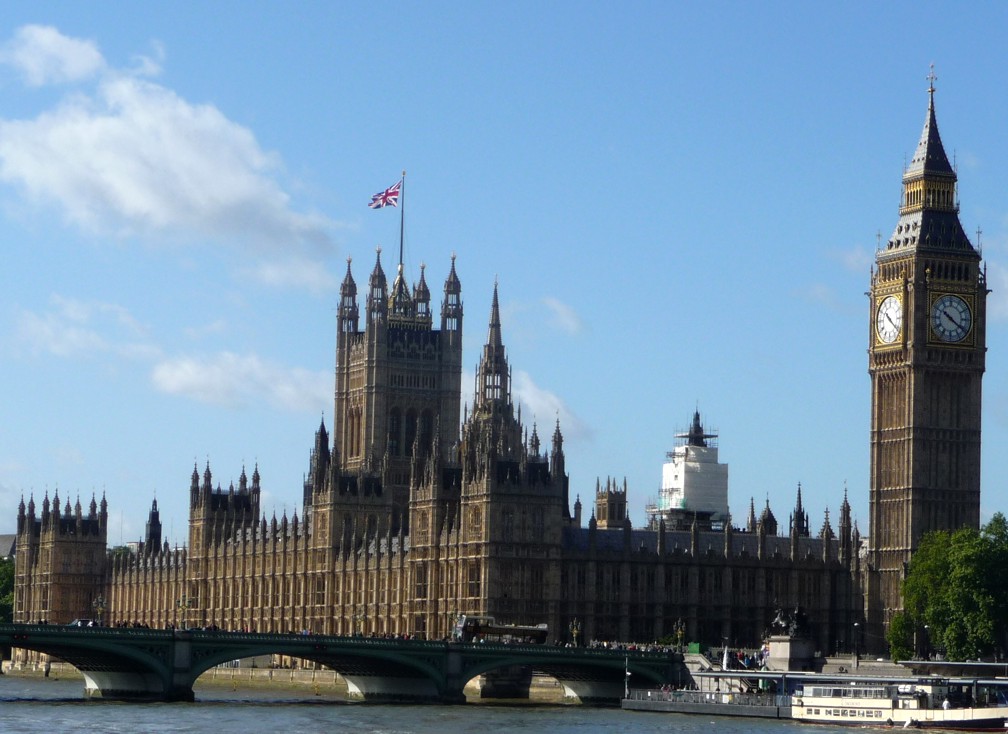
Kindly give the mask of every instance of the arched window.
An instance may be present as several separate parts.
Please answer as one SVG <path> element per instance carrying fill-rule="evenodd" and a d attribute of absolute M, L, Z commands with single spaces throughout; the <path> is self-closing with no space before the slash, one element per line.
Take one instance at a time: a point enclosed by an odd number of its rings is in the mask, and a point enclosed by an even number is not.
<path fill-rule="evenodd" d="M 478 507 L 473 507 L 470 512 L 469 519 L 469 535 L 470 539 L 475 540 L 479 539 L 482 535 L 482 510 Z"/>
<path fill-rule="evenodd" d="M 400 440 L 402 424 L 401 411 L 397 408 L 393 408 L 390 412 L 388 418 L 387 441 L 388 452 L 392 456 L 399 456 L 401 452 Z"/>
<path fill-rule="evenodd" d="M 413 408 L 406 413 L 405 428 L 404 451 L 408 456 L 412 455 L 413 447 L 417 434 L 417 413 Z"/>
<path fill-rule="evenodd" d="M 429 455 L 431 451 L 433 436 L 433 428 L 434 422 L 431 410 L 428 409 L 423 411 L 420 422 L 420 443 L 421 455 Z"/>

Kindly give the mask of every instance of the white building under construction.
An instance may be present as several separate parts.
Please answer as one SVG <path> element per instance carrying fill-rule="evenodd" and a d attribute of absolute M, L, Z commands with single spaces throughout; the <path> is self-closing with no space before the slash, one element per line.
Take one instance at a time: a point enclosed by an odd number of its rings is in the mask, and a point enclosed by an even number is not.
<path fill-rule="evenodd" d="M 695 411 L 690 429 L 675 436 L 677 444 L 666 456 L 668 460 L 663 464 L 661 485 L 658 501 L 646 507 L 650 527 L 656 528 L 663 519 L 667 529 L 689 528 L 695 521 L 699 527 L 719 527 L 728 519 L 728 465 L 718 462 L 717 433 L 705 433 L 701 423 L 699 411 Z"/>

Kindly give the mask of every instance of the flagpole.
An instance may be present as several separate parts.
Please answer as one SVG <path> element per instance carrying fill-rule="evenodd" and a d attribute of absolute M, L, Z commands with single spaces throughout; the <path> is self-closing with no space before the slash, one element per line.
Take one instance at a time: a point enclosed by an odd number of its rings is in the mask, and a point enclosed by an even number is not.
<path fill-rule="evenodd" d="M 399 265 L 402 266 L 403 262 L 404 221 L 404 200 L 405 179 L 406 171 L 403 169 L 402 174 L 400 192 L 400 212 L 401 216 L 400 227 L 400 240 L 399 261 Z"/>

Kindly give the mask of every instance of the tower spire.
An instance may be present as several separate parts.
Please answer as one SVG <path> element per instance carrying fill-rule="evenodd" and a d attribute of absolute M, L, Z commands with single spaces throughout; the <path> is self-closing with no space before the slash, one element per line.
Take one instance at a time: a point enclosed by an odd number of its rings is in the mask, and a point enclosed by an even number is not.
<path fill-rule="evenodd" d="M 957 194 L 957 175 L 945 151 L 938 129 L 934 102 L 936 77 L 932 64 L 931 72 L 928 76 L 928 107 L 924 125 L 915 151 L 903 174 L 899 221 L 891 237 L 881 248 L 880 257 L 901 257 L 918 250 L 949 252 L 971 256 L 976 252 L 959 220 Z"/>
<path fill-rule="evenodd" d="M 502 347 L 502 340 L 498 293 L 498 283 L 495 278 L 488 337 L 486 345 L 496 348 Z"/>
<path fill-rule="evenodd" d="M 498 292 L 498 285 L 495 280 L 487 341 L 484 347 L 477 375 L 477 393 L 474 408 L 479 409 L 510 402 L 510 372 L 501 333 Z"/>

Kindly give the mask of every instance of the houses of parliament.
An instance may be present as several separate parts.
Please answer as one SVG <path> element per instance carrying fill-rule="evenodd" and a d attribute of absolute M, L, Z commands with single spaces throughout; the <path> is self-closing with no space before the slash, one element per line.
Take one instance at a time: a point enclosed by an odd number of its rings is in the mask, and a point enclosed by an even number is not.
<path fill-rule="evenodd" d="M 814 525 L 803 507 L 800 486 L 785 524 L 751 500 L 746 523 L 735 525 L 726 507 L 721 519 L 687 506 L 653 514 L 647 527 L 634 528 L 627 513 L 627 487 L 608 479 L 574 492 L 567 472 L 562 425 L 527 425 L 514 401 L 496 284 L 473 391 L 462 411 L 462 288 L 453 255 L 436 312 L 424 267 L 411 287 L 400 263 L 390 287 L 379 252 L 361 298 L 349 261 L 337 306 L 334 419 L 316 430 L 299 513 L 267 520 L 260 507 L 261 478 L 257 467 L 226 489 L 215 483 L 210 465 L 194 467 L 190 476 L 188 542 L 180 550 L 165 543 L 155 499 L 143 541 L 134 549 L 108 549 L 108 503 L 92 499 L 87 510 L 58 495 L 18 507 L 15 620 L 64 623 L 100 609 L 107 623 L 218 625 L 221 629 L 446 637 L 460 614 L 493 616 L 502 623 L 546 624 L 554 640 L 652 641 L 677 635 L 706 644 L 758 645 L 779 608 L 803 609 L 816 647 L 825 652 L 851 649 L 857 626 L 875 637 L 861 640 L 864 648 L 879 647 L 886 623 L 901 607 L 900 582 L 924 532 L 979 524 L 981 379 L 984 370 L 986 285 L 980 257 L 958 220 L 957 179 L 938 134 L 931 80 L 925 129 L 905 174 L 897 224 L 890 239 L 878 247 L 868 300 L 868 368 L 871 386 L 869 534 L 862 539 L 846 499 Z M 701 449 L 707 439 L 697 413 L 684 444 Z M 581 496 L 591 497 L 592 508 L 583 511 Z"/>

